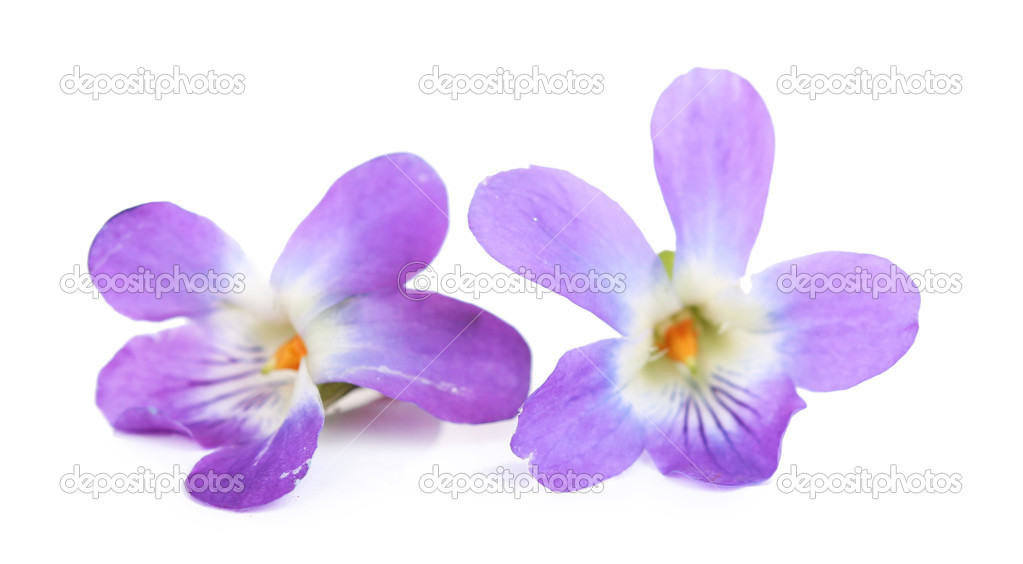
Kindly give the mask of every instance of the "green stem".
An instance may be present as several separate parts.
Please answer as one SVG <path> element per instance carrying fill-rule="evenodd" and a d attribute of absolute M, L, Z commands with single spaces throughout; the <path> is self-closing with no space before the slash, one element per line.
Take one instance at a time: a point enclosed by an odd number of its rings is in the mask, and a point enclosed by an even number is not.
<path fill-rule="evenodd" d="M 321 400 L 325 409 L 326 409 L 359 386 L 347 383 L 328 383 L 317 386 L 320 394 Z"/>

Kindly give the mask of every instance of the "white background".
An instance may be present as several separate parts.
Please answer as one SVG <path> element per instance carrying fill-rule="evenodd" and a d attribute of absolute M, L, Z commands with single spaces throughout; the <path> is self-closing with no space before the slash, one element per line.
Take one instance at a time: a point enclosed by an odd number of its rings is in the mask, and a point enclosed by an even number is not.
<path fill-rule="evenodd" d="M 3 345 L 3 552 L 9 555 L 156 560 L 325 558 L 504 561 L 676 561 L 921 559 L 982 560 L 1010 554 L 1009 535 L 1019 533 L 1019 258 L 1020 120 L 1017 16 L 979 5 L 859 3 L 832 10 L 817 2 L 783 8 L 773 3 L 728 6 L 711 3 L 568 5 L 517 3 L 495 8 L 471 3 L 443 7 L 392 2 L 326 9 L 177 2 L 150 9 L 127 2 L 98 8 L 78 4 L 6 6 L 0 19 L 2 137 Z M 893 369 L 851 390 L 829 394 L 802 393 L 810 407 L 794 417 L 783 444 L 780 473 L 794 464 L 803 472 L 846 473 L 855 469 L 961 473 L 960 494 L 822 495 L 781 494 L 774 481 L 725 493 L 660 475 L 646 456 L 596 494 L 468 494 L 458 499 L 419 491 L 419 478 L 436 464 L 445 473 L 527 469 L 507 448 L 515 421 L 472 427 L 437 422 L 411 405 L 396 403 L 366 429 L 380 403 L 329 419 L 308 476 L 291 495 L 261 510 L 240 514 L 204 507 L 185 495 L 87 495 L 61 492 L 59 478 L 78 464 L 85 473 L 188 470 L 204 452 L 184 439 L 115 434 L 93 403 L 97 371 L 130 336 L 158 328 L 120 317 L 101 300 L 60 291 L 59 278 L 85 262 L 92 237 L 109 216 L 144 201 L 169 200 L 215 220 L 268 271 L 291 232 L 339 175 L 372 157 L 401 150 L 419 154 L 435 167 L 448 187 L 451 223 L 437 271 L 504 272 L 475 242 L 465 220 L 473 189 L 487 175 L 533 163 L 567 169 L 605 191 L 631 214 L 656 249 L 672 248 L 674 236 L 654 175 L 648 127 L 654 103 L 671 80 L 694 66 L 730 69 L 748 78 L 764 98 L 774 120 L 777 152 L 765 219 L 750 265 L 751 271 L 806 253 L 829 250 L 867 251 L 892 259 L 909 272 L 961 273 L 961 293 L 924 295 L 916 344 Z M 518 327 L 533 349 L 533 387 L 540 385 L 564 351 L 613 334 L 600 320 L 558 296 L 489 295 L 477 302 Z M 436 64 L 445 73 L 492 73 L 497 68 L 602 74 L 606 90 L 600 95 L 467 96 L 457 101 L 420 92 L 416 82 Z M 856 68 L 961 74 L 960 95 L 824 96 L 814 101 L 778 92 L 775 81 L 794 64 L 805 73 L 846 74 Z M 87 73 L 206 71 L 245 75 L 244 94 L 165 97 L 64 95 L 57 82 L 76 65 Z"/>

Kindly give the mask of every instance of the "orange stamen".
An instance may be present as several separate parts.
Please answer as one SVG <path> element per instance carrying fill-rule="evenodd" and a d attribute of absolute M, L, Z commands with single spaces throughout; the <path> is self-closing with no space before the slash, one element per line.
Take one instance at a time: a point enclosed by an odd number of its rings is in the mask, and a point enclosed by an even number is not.
<path fill-rule="evenodd" d="M 302 359 L 307 353 L 305 345 L 300 336 L 296 335 L 292 339 L 281 345 L 263 371 L 265 373 L 275 370 L 298 370 Z"/>
<path fill-rule="evenodd" d="M 687 318 L 668 327 L 665 331 L 661 339 L 657 344 L 658 348 L 665 351 L 668 356 L 676 361 L 684 363 L 692 368 L 694 367 L 698 348 L 698 331 L 692 318 Z"/>

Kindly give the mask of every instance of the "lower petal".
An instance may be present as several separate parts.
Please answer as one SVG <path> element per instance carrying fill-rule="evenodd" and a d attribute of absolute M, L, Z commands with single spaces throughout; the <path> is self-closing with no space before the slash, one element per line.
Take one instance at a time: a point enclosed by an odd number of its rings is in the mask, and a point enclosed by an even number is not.
<path fill-rule="evenodd" d="M 412 402 L 441 419 L 454 422 L 479 423 L 507 419 L 515 416 L 529 390 L 530 355 L 528 346 L 516 330 L 498 318 L 472 305 L 441 295 L 431 295 L 420 301 L 407 298 L 397 293 L 385 292 L 350 298 L 327 310 L 313 321 L 302 334 L 310 353 L 307 358 L 310 374 L 317 383 L 345 382 L 376 390 L 392 398 Z"/>
<path fill-rule="evenodd" d="M 661 472 L 667 475 L 676 473 L 717 485 L 741 485 L 766 480 L 776 471 L 779 462 L 781 439 L 793 414 L 805 407 L 792 382 L 783 376 L 752 379 L 741 374 L 714 372 L 698 390 L 681 391 L 673 397 L 671 411 L 647 418 L 646 448 Z"/>
<path fill-rule="evenodd" d="M 888 369 L 906 353 L 914 341 L 918 330 L 919 294 L 905 273 L 886 259 L 872 255 L 841 252 L 827 252 L 806 256 L 777 264 L 754 276 L 752 295 L 769 309 L 767 331 L 777 333 L 777 346 L 787 373 L 799 387 L 812 391 L 831 391 L 849 388 Z M 833 280 L 839 283 L 822 291 L 815 287 L 816 279 L 830 285 Z M 880 291 L 880 276 L 889 280 L 884 291 Z"/>
<path fill-rule="evenodd" d="M 307 473 L 324 420 L 323 407 L 316 387 L 306 373 L 300 373 L 291 395 L 287 416 L 277 430 L 265 437 L 241 444 L 225 447 L 202 458 L 195 466 L 189 476 L 189 491 L 194 497 L 213 506 L 236 510 L 241 510 L 265 504 L 277 499 L 292 491 Z"/>
<path fill-rule="evenodd" d="M 563 355 L 552 374 L 525 402 L 510 446 L 517 456 L 529 459 L 531 470 L 538 481 L 547 488 L 558 491 L 570 491 L 580 489 L 621 473 L 635 461 L 643 451 L 643 426 L 635 418 L 631 407 L 620 395 L 616 382 L 617 356 L 623 340 L 605 340 L 572 350 Z"/>
<path fill-rule="evenodd" d="M 236 310 L 224 310 L 217 313 L 190 321 L 186 325 L 131 339 L 100 372 L 96 398 L 97 404 L 114 427 L 125 432 L 170 432 L 188 435 L 205 447 L 214 447 L 260 437 L 279 426 L 287 411 L 287 401 L 297 373 L 292 370 L 281 370 L 263 374 L 261 370 L 274 349 L 271 342 L 286 340 L 286 333 L 275 335 L 276 327 L 260 322 L 247 314 Z"/>

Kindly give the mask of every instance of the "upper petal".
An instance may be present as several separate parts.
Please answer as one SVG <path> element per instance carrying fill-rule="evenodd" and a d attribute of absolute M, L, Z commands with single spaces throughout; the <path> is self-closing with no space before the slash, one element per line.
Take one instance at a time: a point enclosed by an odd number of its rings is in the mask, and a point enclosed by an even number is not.
<path fill-rule="evenodd" d="M 324 410 L 316 387 L 305 372 L 301 371 L 288 398 L 287 415 L 276 429 L 266 435 L 242 444 L 228 446 L 203 457 L 194 467 L 188 478 L 189 493 L 204 502 L 218 507 L 240 510 L 262 505 L 279 498 L 293 490 L 308 471 L 324 420 Z"/>
<path fill-rule="evenodd" d="M 260 321 L 248 314 L 234 309 L 226 309 L 204 317 L 191 320 L 186 325 L 131 339 L 100 372 L 96 398 L 97 404 L 114 428 L 129 432 L 175 432 L 190 436 L 207 448 L 261 437 L 278 426 L 286 414 L 287 402 L 295 376 L 295 371 L 279 371 L 263 374 L 261 369 L 274 351 L 274 343 L 287 339 L 286 331 Z"/>
<path fill-rule="evenodd" d="M 654 309 L 671 310 L 671 305 L 653 309 L 644 305 L 652 301 L 671 302 L 670 284 L 662 263 L 637 226 L 619 205 L 593 186 L 565 171 L 534 166 L 504 172 L 489 178 L 479 185 L 469 208 L 469 226 L 485 250 L 503 265 L 555 291 L 596 315 L 620 332 L 629 333 L 642 324 L 636 318 L 638 312 Z"/>
<path fill-rule="evenodd" d="M 514 417 L 529 391 L 530 354 L 528 346 L 516 330 L 493 315 L 472 305 L 441 295 L 431 295 L 423 300 L 411 300 L 396 292 L 383 292 L 351 298 L 327 310 L 313 321 L 302 334 L 308 349 L 307 366 L 316 383 L 346 382 L 376 390 L 392 398 L 412 402 L 439 418 L 455 422 L 480 423 Z"/>
<path fill-rule="evenodd" d="M 179 316 L 198 316 L 212 311 L 222 302 L 239 300 L 238 292 L 254 280 L 245 277 L 250 268 L 239 245 L 211 221 L 168 202 L 145 204 L 125 210 L 108 220 L 95 237 L 89 252 L 89 270 L 107 302 L 117 311 L 133 319 L 156 321 Z"/>
<path fill-rule="evenodd" d="M 752 296 L 767 307 L 770 316 L 765 331 L 777 333 L 777 348 L 786 366 L 786 372 L 799 387 L 813 391 L 831 391 L 849 388 L 888 369 L 906 353 L 914 341 L 918 330 L 919 293 L 906 273 L 886 259 L 872 255 L 841 252 L 823 252 L 778 263 L 753 276 Z M 828 285 L 828 289 L 815 289 L 814 284 Z"/>
<path fill-rule="evenodd" d="M 642 452 L 644 444 L 642 420 L 638 419 L 631 406 L 621 395 L 618 388 L 617 356 L 623 340 L 614 339 L 597 342 L 569 351 L 562 356 L 552 374 L 525 402 L 510 446 L 516 455 L 529 460 L 533 474 L 542 485 L 556 491 L 571 491 L 584 488 L 621 473 L 630 466 Z"/>
<path fill-rule="evenodd" d="M 651 124 L 656 174 L 676 231 L 677 244 L 676 273 L 690 264 L 706 265 L 726 275 L 743 277 L 752 247 L 761 225 L 774 157 L 774 131 L 766 106 L 756 90 L 743 78 L 728 71 L 696 68 L 676 79 L 662 94 L 655 108 Z"/>
<path fill-rule="evenodd" d="M 352 169 L 335 182 L 324 197 L 293 233 L 275 267 L 270 281 L 282 294 L 284 303 L 293 324 L 300 330 L 321 311 L 347 297 L 388 287 L 397 288 L 399 274 L 425 267 L 436 255 L 446 234 L 448 224 L 446 191 L 441 179 L 425 161 L 412 154 L 392 154 L 376 158 Z"/>

